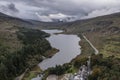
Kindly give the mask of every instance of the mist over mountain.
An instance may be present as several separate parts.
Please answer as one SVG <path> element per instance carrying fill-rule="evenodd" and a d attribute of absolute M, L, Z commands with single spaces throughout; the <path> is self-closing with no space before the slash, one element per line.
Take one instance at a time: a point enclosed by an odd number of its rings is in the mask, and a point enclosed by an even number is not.
<path fill-rule="evenodd" d="M 118 0 L 0 0 L 0 12 L 2 12 L 9 15 L 16 17 L 27 19 L 40 20 L 40 21 L 51 22 L 55 20 L 71 21 L 83 19 L 93 18 L 93 17 L 105 15 L 115 13 L 120 11 L 120 1 Z M 69 18 L 71 19 L 68 19 Z"/>

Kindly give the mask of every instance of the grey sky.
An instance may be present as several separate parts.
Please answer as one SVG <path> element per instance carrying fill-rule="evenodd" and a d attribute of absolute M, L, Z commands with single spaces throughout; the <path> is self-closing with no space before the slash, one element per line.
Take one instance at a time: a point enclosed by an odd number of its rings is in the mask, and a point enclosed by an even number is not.
<path fill-rule="evenodd" d="M 6 14 L 22 18 L 30 19 L 34 19 L 44 21 L 52 21 L 52 19 L 58 19 L 71 18 L 75 20 L 78 19 L 82 19 L 94 17 L 104 15 L 113 13 L 118 12 L 120 11 L 120 0 L 0 0 L 0 12 L 6 13 Z"/>

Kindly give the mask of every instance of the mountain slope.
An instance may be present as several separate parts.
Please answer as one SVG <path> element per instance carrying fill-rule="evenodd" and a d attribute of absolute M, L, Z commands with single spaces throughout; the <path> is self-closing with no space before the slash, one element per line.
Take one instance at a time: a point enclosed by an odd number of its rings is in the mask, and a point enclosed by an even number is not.
<path fill-rule="evenodd" d="M 26 21 L 18 18 L 11 17 L 2 13 L 0 13 L 0 44 L 5 45 L 9 48 L 8 49 L 14 50 L 19 49 L 22 47 L 21 43 L 17 38 L 16 32 L 19 31 L 18 27 L 29 27 L 33 26 L 32 23 Z"/>
<path fill-rule="evenodd" d="M 36 65 L 41 61 L 43 60 L 43 57 L 41 56 L 49 57 L 50 55 L 45 51 L 51 51 L 52 49 L 52 48 L 49 43 L 45 38 L 46 37 L 50 35 L 46 33 L 37 29 L 30 28 L 34 26 L 33 24 L 27 21 L 26 21 L 16 18 L 5 15 L 1 13 L 0 14 L 0 80 L 14 80 L 15 77 L 19 75 L 25 71 L 25 69 L 29 68 L 29 69 Z M 55 52 L 55 49 L 54 50 Z"/>
<path fill-rule="evenodd" d="M 62 23 L 50 26 L 49 25 L 42 27 L 38 25 L 38 27 L 48 29 L 52 29 L 50 28 L 55 29 L 53 28 L 58 29 L 62 29 L 66 31 L 65 33 L 69 33 L 76 34 L 80 36 L 82 35 L 80 34 L 85 34 L 85 35 L 94 45 L 100 52 L 101 54 L 102 52 L 105 56 L 109 56 L 113 55 L 119 57 L 120 57 L 120 46 L 119 48 L 120 44 L 120 13 L 114 13 L 116 14 L 104 15 L 106 16 L 101 16 L 94 18 L 82 20 L 74 21 L 72 22 Z"/>
<path fill-rule="evenodd" d="M 68 23 L 61 27 L 68 33 L 72 33 L 76 34 L 81 35 L 81 33 L 86 35 L 89 40 L 95 45 L 98 50 L 99 48 L 100 53 L 104 54 L 105 56 L 109 56 L 113 55 L 119 57 L 120 57 L 120 46 L 119 48 L 120 44 L 120 13 L 116 13 L 114 14 L 108 15 L 97 17 L 92 19 L 82 20 L 76 21 L 69 23 Z"/>

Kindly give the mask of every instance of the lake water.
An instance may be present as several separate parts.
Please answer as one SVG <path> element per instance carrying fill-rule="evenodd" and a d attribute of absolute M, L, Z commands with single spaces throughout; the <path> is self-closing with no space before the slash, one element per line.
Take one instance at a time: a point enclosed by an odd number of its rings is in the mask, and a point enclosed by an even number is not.
<path fill-rule="evenodd" d="M 42 70 L 46 70 L 47 68 L 54 67 L 57 65 L 62 65 L 66 63 L 68 63 L 74 58 L 81 53 L 80 47 L 81 48 L 79 44 L 80 38 L 76 35 L 61 34 L 53 34 L 56 33 L 64 32 L 61 30 L 41 30 L 44 31 L 47 33 L 51 34 L 51 36 L 47 38 L 46 39 L 48 40 L 52 47 L 59 49 L 60 51 L 57 53 L 51 58 L 43 60 L 39 65 L 39 66 Z"/>
<path fill-rule="evenodd" d="M 55 67 L 57 65 L 61 65 L 67 63 L 68 63 L 74 58 L 81 53 L 80 47 L 81 48 L 79 44 L 80 38 L 76 35 L 61 34 L 57 34 L 57 35 L 54 33 L 60 33 L 64 31 L 61 30 L 41 30 L 44 31 L 47 33 L 51 34 L 51 36 L 47 38 L 46 39 L 48 40 L 52 47 L 59 49 L 60 51 L 57 53 L 51 58 L 43 60 L 40 64 L 39 62 L 39 67 L 43 70 L 45 70 L 51 67 Z M 33 80 L 41 80 L 42 77 L 39 77 L 39 74 L 37 77 L 32 79 Z"/>

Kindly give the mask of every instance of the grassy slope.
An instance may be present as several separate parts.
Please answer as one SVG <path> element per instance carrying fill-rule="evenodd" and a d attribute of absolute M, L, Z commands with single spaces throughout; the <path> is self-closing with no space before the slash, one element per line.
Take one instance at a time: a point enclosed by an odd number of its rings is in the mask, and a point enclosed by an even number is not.
<path fill-rule="evenodd" d="M 69 23 L 63 26 L 63 30 L 64 28 L 67 32 L 68 33 L 72 33 L 77 34 L 84 33 L 87 37 L 94 45 L 100 52 L 101 53 L 105 55 L 103 56 L 109 56 L 113 55 L 117 57 L 120 57 L 120 50 L 119 52 L 120 46 L 119 48 L 120 44 L 120 21 L 119 23 L 120 19 L 120 13 L 117 13 L 115 14 L 104 16 L 99 17 L 91 19 L 81 21 L 77 21 Z"/>
<path fill-rule="evenodd" d="M 81 35 L 82 32 L 82 34 L 84 33 L 87 38 L 92 42 L 94 46 L 98 49 L 100 53 L 104 54 L 104 57 L 113 55 L 117 57 L 120 57 L 120 50 L 119 52 L 120 46 L 119 48 L 120 44 L 120 25 L 119 27 L 120 23 L 120 13 L 118 13 L 116 14 L 108 15 L 86 20 L 77 21 L 69 23 L 65 23 L 65 24 L 58 26 L 60 25 L 56 26 L 44 27 L 46 29 L 61 29 L 65 30 L 65 33 L 72 34 L 77 34 L 81 39 L 80 45 L 82 46 L 82 51 L 81 55 L 79 55 L 74 59 L 73 59 L 71 63 L 67 64 L 69 65 L 69 64 L 71 65 L 72 64 L 72 67 L 68 68 L 68 70 L 65 70 L 65 73 L 69 73 L 69 72 L 73 73 L 77 71 L 75 67 L 73 67 L 73 65 L 77 62 L 78 64 L 85 64 L 83 63 L 87 61 L 86 60 L 87 56 L 88 56 L 94 53 L 94 51 L 88 43 Z M 103 58 L 103 60 L 106 59 L 106 61 L 109 61 L 109 58 Z M 112 68 L 114 69 L 110 69 L 113 70 L 113 74 L 116 68 Z M 113 65 L 117 64 L 113 62 L 112 65 Z M 109 65 L 102 65 L 106 67 Z M 107 78 L 109 78 L 108 75 Z M 101 55 L 96 55 L 99 56 Z M 101 65 L 100 63 L 99 66 Z M 104 75 L 103 72 L 102 74 Z M 107 73 L 110 74 L 112 73 Z M 117 59 L 116 57 L 115 59 Z M 101 59 L 100 61 L 102 61 Z M 77 65 L 79 66 L 81 65 Z M 64 67 L 63 65 L 62 67 Z M 109 69 L 108 67 L 107 69 Z M 96 60 L 95 61 L 96 63 Z M 56 71 L 56 68 L 55 69 Z M 106 72 L 106 69 L 105 70 Z"/>
<path fill-rule="evenodd" d="M 3 23 L 1 20 L 0 25 L 0 44 L 3 46 L 7 47 L 10 52 L 11 52 L 21 49 L 22 45 L 22 44 L 18 39 L 16 34 L 15 34 L 17 30 L 18 32 L 18 29 L 14 27 L 12 23 L 9 23 L 5 21 Z"/>
<path fill-rule="evenodd" d="M 111 14 L 113 15 L 99 17 L 92 19 L 81 21 L 77 21 L 63 25 L 61 28 L 62 29 L 66 29 L 64 30 L 68 33 L 77 34 L 84 33 L 87 37 L 94 45 L 100 52 L 101 53 L 105 55 L 103 56 L 108 56 L 113 55 L 117 57 L 120 57 L 120 50 L 119 52 L 120 46 L 120 25 L 120 13 L 116 13 L 118 14 Z M 18 39 L 15 33 L 15 32 L 19 30 L 15 27 L 14 26 L 27 26 L 28 23 L 26 23 L 23 25 L 24 21 L 22 21 L 18 22 L 18 19 L 12 19 L 4 18 L 0 18 L 0 45 L 5 47 L 12 52 L 15 51 L 17 50 L 15 49 L 20 49 L 23 45 L 21 43 Z M 81 40 L 83 41 L 79 44 L 83 45 L 83 53 L 88 53 L 89 55 L 89 51 L 92 51 L 91 53 L 93 53 L 93 52 L 92 49 L 86 47 L 90 46 L 88 45 L 84 39 Z M 57 27 L 53 27 L 51 28 L 55 28 Z"/>
<path fill-rule="evenodd" d="M 13 55 L 9 53 L 16 53 L 18 52 L 16 51 L 21 51 L 26 45 L 25 43 L 24 45 L 24 40 L 19 38 L 18 39 L 18 34 L 17 34 L 18 32 L 22 33 L 22 37 L 25 38 L 26 38 L 26 40 L 31 37 L 32 37 L 32 40 L 34 40 L 31 42 L 35 43 L 38 41 L 36 41 L 35 40 L 39 39 L 39 37 L 41 37 L 44 38 L 45 38 L 46 35 L 49 35 L 45 33 L 40 31 L 41 30 L 35 30 L 33 26 L 35 26 L 31 23 L 17 18 L 10 17 L 6 15 L 0 13 L 0 55 L 4 55 L 3 56 L 3 57 L 3 59 L 5 55 L 7 56 L 8 54 L 11 55 Z M 45 51 L 47 53 L 43 53 L 39 52 L 38 54 L 34 54 L 34 56 L 31 56 L 31 53 L 29 57 L 28 55 L 26 59 L 27 61 L 27 65 L 29 64 L 30 66 L 28 67 L 33 67 L 35 65 L 39 63 L 39 58 L 41 58 L 41 54 L 43 54 L 43 56 L 48 57 L 50 57 L 58 51 L 59 50 L 53 49 L 51 49 L 51 50 L 47 48 L 49 46 L 48 42 L 44 39 L 43 40 L 40 38 L 40 43 L 39 42 L 39 41 L 37 42 L 41 45 L 42 45 L 44 49 L 43 52 L 46 48 L 48 50 L 47 52 Z M 17 76 L 24 71 L 24 69 L 20 69 L 23 71 L 21 72 L 20 72 L 14 75 L 10 75 L 12 76 L 10 79 L 14 78 L 12 77 L 15 76 L 13 77 Z M 31 46 L 32 48 L 32 46 L 36 47 L 36 45 L 29 45 L 29 47 Z M 2 56 L 0 56 L 0 63 L 2 63 L 1 59 L 2 57 Z M 3 54 L 3 50 L 5 52 L 5 51 L 8 53 L 6 53 L 7 54 Z M 21 27 L 26 27 L 22 29 L 24 30 L 21 30 Z M 32 29 L 29 29 L 30 26 L 30 28 L 33 27 Z M 0 78 L 0 79 L 4 79 L 5 80 L 4 78 Z M 42 49 L 39 45 L 38 46 Z M 8 59 L 5 58 L 7 61 Z M 0 75 L 1 77 L 2 72 Z M 6 75 L 9 74 L 8 72 Z M 0 68 L 1 70 L 1 65 Z M 24 33 L 26 34 L 23 34 Z M 41 34 L 38 34 L 39 33 Z M 4 66 L 4 63 L 3 64 Z"/>
<path fill-rule="evenodd" d="M 120 37 L 119 38 L 120 34 L 120 13 L 114 13 L 116 14 L 107 15 L 94 18 L 85 20 L 80 20 L 68 23 L 64 23 L 60 25 L 56 26 L 57 25 L 53 26 L 48 26 L 50 27 L 44 26 L 45 29 L 62 29 L 66 31 L 65 33 L 75 34 L 80 35 L 78 34 L 84 33 L 85 35 L 93 44 L 100 52 L 101 53 L 105 55 L 103 56 L 109 56 L 113 55 L 117 57 L 120 57 L 120 50 L 119 52 L 120 46 L 119 48 L 120 44 L 120 39 L 119 41 Z M 42 27 L 38 26 L 41 28 L 44 28 Z"/>
<path fill-rule="evenodd" d="M 6 46 L 4 47 L 9 48 L 7 49 L 11 52 L 17 51 L 15 50 L 20 50 L 21 49 L 23 45 L 19 39 L 17 38 L 16 31 L 19 31 L 18 27 L 14 27 L 16 26 L 25 27 L 29 27 L 34 26 L 32 24 L 28 22 L 21 19 L 16 18 L 8 16 L 4 14 L 0 13 L 0 42 L 1 46 Z"/>

